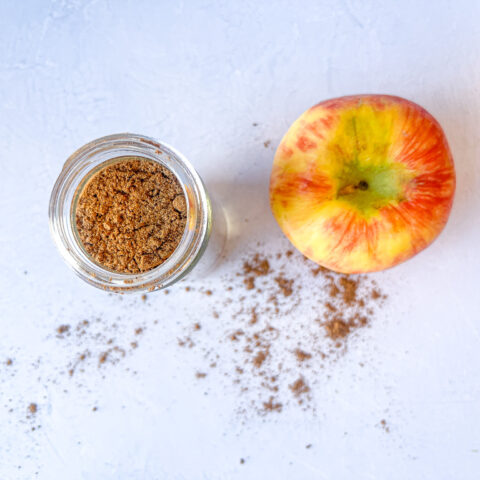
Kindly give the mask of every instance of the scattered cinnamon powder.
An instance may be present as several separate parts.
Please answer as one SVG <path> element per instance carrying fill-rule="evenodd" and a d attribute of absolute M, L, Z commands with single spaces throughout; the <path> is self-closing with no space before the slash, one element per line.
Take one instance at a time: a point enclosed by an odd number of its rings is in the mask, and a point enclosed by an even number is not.
<path fill-rule="evenodd" d="M 30 403 L 28 407 L 28 410 L 29 414 L 33 415 L 37 413 L 38 408 L 36 403 Z"/>
<path fill-rule="evenodd" d="M 161 264 L 171 255 L 178 245 L 185 229 L 186 219 L 186 200 L 181 186 L 172 172 L 156 162 L 138 157 L 121 157 L 118 161 L 103 168 L 92 177 L 80 193 L 76 213 L 76 224 L 79 237 L 85 249 L 96 262 L 113 271 L 124 273 L 138 273 L 150 270 Z"/>
<path fill-rule="evenodd" d="M 203 306 L 198 312 L 190 310 L 190 320 L 176 336 L 183 355 L 195 356 L 197 362 L 193 374 L 198 379 L 204 378 L 211 369 L 216 368 L 215 388 L 224 383 L 233 384 L 238 390 L 239 413 L 246 415 L 279 412 L 291 405 L 314 411 L 313 392 L 331 376 L 334 363 L 340 355 L 345 355 L 354 343 L 364 338 L 359 333 L 361 329 L 372 325 L 378 307 L 384 303 L 385 295 L 370 277 L 362 275 L 351 276 L 334 273 L 323 268 L 313 267 L 296 252 L 288 250 L 283 252 L 253 253 L 238 261 L 236 270 L 223 276 L 221 287 L 206 280 L 201 286 L 172 290 L 173 297 L 161 300 L 190 303 L 192 294 Z M 54 329 L 53 338 L 68 345 L 67 355 L 74 353 L 64 371 L 75 382 L 84 381 L 92 372 L 92 366 L 103 378 L 117 364 L 140 348 L 140 341 L 158 323 L 157 318 L 150 324 L 134 315 L 127 318 L 90 318 L 63 324 Z M 214 288 L 223 292 L 222 296 L 207 294 Z M 248 277 L 259 284 L 254 288 L 249 289 Z M 205 318 L 205 307 L 211 311 L 211 319 Z M 138 296 L 130 306 L 138 305 L 141 300 Z M 119 301 L 127 302 L 127 298 L 118 297 Z M 147 302 L 143 308 L 154 308 Z M 211 388 L 207 382 L 203 388 Z"/>
<path fill-rule="evenodd" d="M 385 432 L 388 433 L 390 432 L 390 429 L 388 425 L 386 420 L 384 419 L 383 418 L 380 422 L 380 425 Z"/>
<path fill-rule="evenodd" d="M 244 334 L 243 330 L 237 330 L 230 335 L 230 339 L 233 341 L 238 341 L 239 337 L 243 335 L 245 335 Z"/>
<path fill-rule="evenodd" d="M 249 323 L 249 325 L 253 325 L 257 323 L 258 321 L 258 315 L 255 307 L 252 307 L 251 310 L 251 315 Z"/>
<path fill-rule="evenodd" d="M 68 334 L 70 329 L 70 325 L 60 325 L 57 329 L 57 333 L 59 336 L 63 336 L 64 334 Z"/>
<path fill-rule="evenodd" d="M 125 357 L 126 353 L 125 349 L 117 346 L 114 346 L 101 353 L 99 357 L 98 367 L 100 367 L 109 360 L 110 363 L 115 364 L 119 361 L 119 357 Z"/>
<path fill-rule="evenodd" d="M 212 318 L 220 316 L 227 329 L 225 337 L 231 346 L 225 363 L 203 339 L 199 337 L 196 347 L 203 349 L 207 365 L 213 363 L 224 371 L 223 375 L 238 386 L 240 395 L 261 414 L 280 410 L 289 403 L 288 394 L 304 409 L 313 408 L 311 390 L 320 380 L 319 374 L 331 362 L 348 351 L 346 347 L 353 333 L 364 327 L 370 326 L 378 299 L 385 297 L 371 294 L 378 286 L 367 276 L 358 275 L 352 276 L 338 274 L 319 266 L 311 267 L 311 261 L 291 250 L 285 252 L 255 253 L 244 259 L 240 269 L 235 276 L 225 276 L 225 292 L 232 292 L 223 301 L 223 308 L 219 309 L 218 300 L 212 303 Z M 269 392 L 269 400 L 265 402 L 264 391 Z M 290 351 L 294 355 L 286 356 L 285 351 Z"/>
<path fill-rule="evenodd" d="M 377 296 L 373 292 L 378 291 L 377 287 L 373 287 L 370 292 L 362 297 L 358 295 L 360 284 L 364 277 L 358 277 L 353 278 L 342 274 L 333 274 L 332 272 L 324 274 L 327 281 L 327 290 L 330 300 L 325 303 L 324 319 L 321 323 L 325 330 L 327 337 L 336 342 L 334 346 L 338 347 L 342 346 L 347 337 L 360 328 L 368 325 L 369 321 L 368 315 L 370 309 L 365 308 L 368 297 L 375 301 L 381 297 L 381 294 Z"/>

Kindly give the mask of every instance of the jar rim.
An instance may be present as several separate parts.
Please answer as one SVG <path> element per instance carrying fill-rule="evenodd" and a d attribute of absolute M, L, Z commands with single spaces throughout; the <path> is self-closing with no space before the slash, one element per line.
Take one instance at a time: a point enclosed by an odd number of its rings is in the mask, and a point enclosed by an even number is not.
<path fill-rule="evenodd" d="M 76 150 L 66 161 L 52 190 L 49 207 L 49 224 L 51 233 L 57 247 L 67 264 L 86 282 L 104 290 L 123 293 L 132 292 L 151 291 L 164 288 L 180 280 L 193 268 L 201 257 L 207 245 L 211 229 L 211 207 L 209 198 L 202 180 L 188 160 L 178 151 L 166 143 L 143 135 L 128 133 L 121 133 L 106 136 L 93 140 Z M 74 227 L 72 206 L 78 187 L 92 171 L 106 162 L 125 156 L 134 156 L 156 161 L 174 173 L 184 191 L 187 207 L 187 219 L 184 233 L 174 252 L 160 265 L 150 270 L 136 274 L 115 272 L 104 267 L 94 261 L 81 245 Z"/>

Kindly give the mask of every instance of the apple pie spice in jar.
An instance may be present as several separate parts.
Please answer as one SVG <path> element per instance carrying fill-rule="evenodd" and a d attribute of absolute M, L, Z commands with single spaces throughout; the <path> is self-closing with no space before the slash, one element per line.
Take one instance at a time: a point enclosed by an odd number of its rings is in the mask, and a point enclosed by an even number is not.
<path fill-rule="evenodd" d="M 223 213 L 210 199 L 199 176 L 183 156 L 165 144 L 141 135 L 121 134 L 100 138 L 82 147 L 67 160 L 52 192 L 49 211 L 50 227 L 55 242 L 65 260 L 82 279 L 97 287 L 118 292 L 153 291 L 173 284 L 185 276 L 202 278 L 219 260 L 226 236 L 226 225 Z"/>

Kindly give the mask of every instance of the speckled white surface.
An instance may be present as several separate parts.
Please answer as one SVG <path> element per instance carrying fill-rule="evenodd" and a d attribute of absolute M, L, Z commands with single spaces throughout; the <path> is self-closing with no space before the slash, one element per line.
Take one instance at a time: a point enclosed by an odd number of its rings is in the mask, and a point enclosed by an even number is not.
<path fill-rule="evenodd" d="M 0 479 L 284 479 L 478 479 L 480 475 L 480 298 L 479 290 L 480 190 L 480 3 L 474 0 L 336 1 L 81 1 L 3 0 L 0 4 L 0 138 L 2 181 L 0 192 L 0 326 Z M 274 148 L 291 122 L 314 102 L 338 95 L 369 92 L 402 95 L 423 105 L 440 121 L 448 137 L 457 166 L 458 188 L 450 222 L 436 244 L 411 261 L 377 277 L 390 297 L 384 314 L 368 332 L 368 342 L 353 344 L 348 354 L 333 368 L 329 381 L 315 387 L 317 415 L 291 408 L 276 416 L 239 421 L 234 413 L 238 393 L 209 377 L 202 383 L 192 378 L 202 352 L 179 350 L 176 340 L 192 317 L 207 308 L 180 293 L 150 295 L 146 304 L 134 297 L 121 302 L 80 282 L 64 265 L 48 234 L 47 213 L 49 193 L 64 160 L 74 150 L 91 139 L 110 133 L 132 131 L 159 138 L 177 147 L 194 163 L 209 187 L 227 208 L 234 228 L 228 247 L 230 259 L 238 259 L 251 241 L 259 240 L 273 250 L 284 244 L 268 209 L 267 183 Z M 120 366 L 109 366 L 105 378 L 95 370 L 76 380 L 58 374 L 72 353 L 53 333 L 58 325 L 93 316 L 114 318 L 118 315 L 151 324 L 154 319 L 162 319 Z M 39 405 L 35 420 L 25 419 L 27 406 L 32 400 Z M 118 341 L 130 338 L 130 324 L 120 328 Z M 388 418 L 390 434 L 377 427 L 380 418 Z M 368 363 L 360 370 L 357 363 L 368 354 Z M 14 365 L 6 367 L 5 358 L 13 358 Z M 214 343 L 216 329 L 209 332 Z M 213 277 L 213 288 L 221 284 Z"/>

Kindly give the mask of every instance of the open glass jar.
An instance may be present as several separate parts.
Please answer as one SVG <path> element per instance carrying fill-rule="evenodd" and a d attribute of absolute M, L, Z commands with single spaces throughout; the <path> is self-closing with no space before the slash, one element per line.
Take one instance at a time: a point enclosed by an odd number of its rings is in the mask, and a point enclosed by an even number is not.
<path fill-rule="evenodd" d="M 66 263 L 85 281 L 99 288 L 116 292 L 128 292 L 151 291 L 164 288 L 177 282 L 187 275 L 201 278 L 213 268 L 220 258 L 226 238 L 226 224 L 223 212 L 210 198 L 200 177 L 185 157 L 168 145 L 145 136 L 125 133 L 107 136 L 93 141 L 80 148 L 66 161 L 52 191 L 49 208 L 49 217 L 50 229 L 55 242 Z M 82 244 L 77 229 L 75 219 L 76 206 L 82 189 L 95 174 L 106 166 L 123 157 L 140 157 L 160 163 L 174 174 L 182 187 L 186 199 L 187 217 L 184 233 L 174 252 L 160 265 L 148 271 L 136 274 L 114 272 L 95 262 L 86 251 Z"/>

